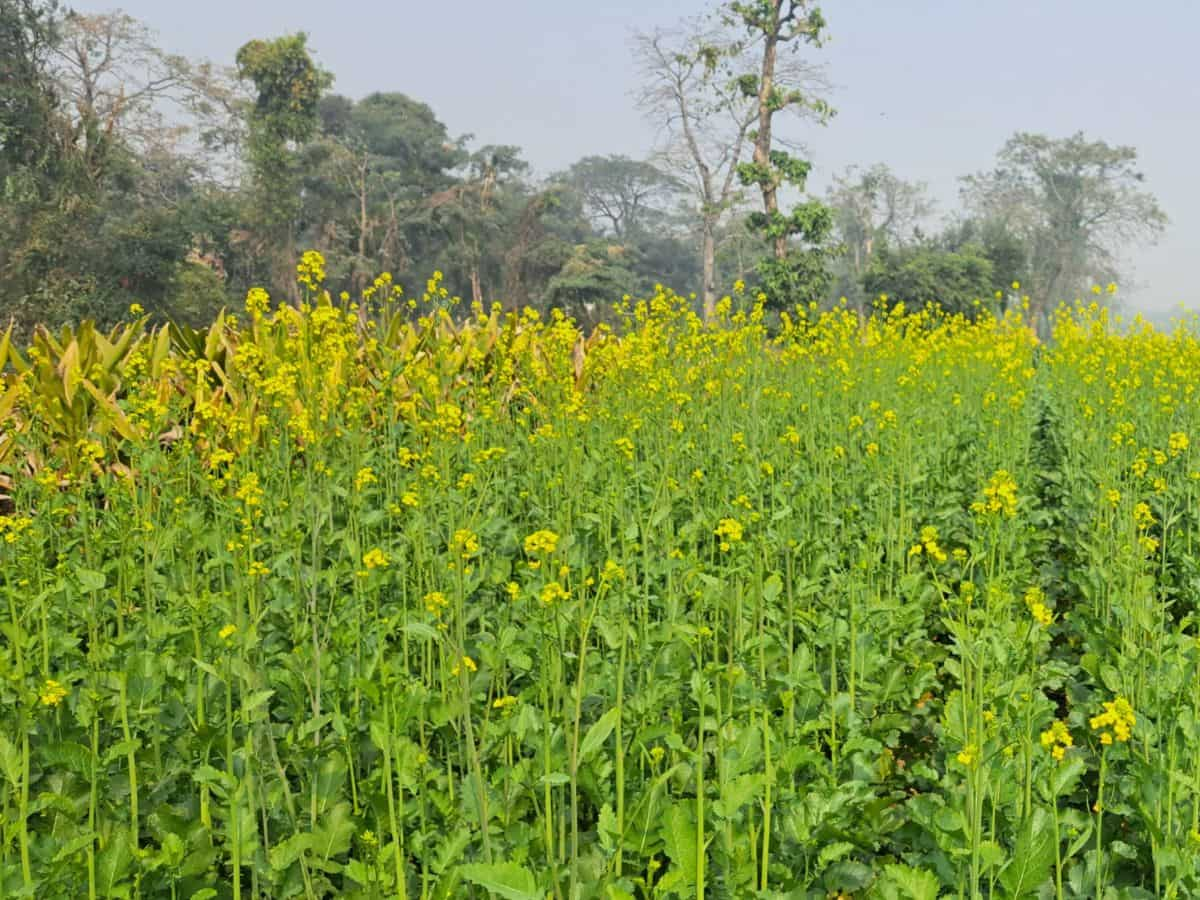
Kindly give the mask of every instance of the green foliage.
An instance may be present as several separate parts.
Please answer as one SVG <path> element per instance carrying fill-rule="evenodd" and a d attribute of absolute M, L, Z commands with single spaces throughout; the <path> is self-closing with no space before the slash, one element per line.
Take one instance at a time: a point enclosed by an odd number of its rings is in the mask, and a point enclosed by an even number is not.
<path fill-rule="evenodd" d="M 550 279 L 547 286 L 545 300 L 549 305 L 562 308 L 585 321 L 598 321 L 607 317 L 614 300 L 635 278 L 627 266 L 623 246 L 597 241 L 576 246 L 557 274 Z"/>
<path fill-rule="evenodd" d="M 272 281 L 293 293 L 295 285 L 286 274 L 297 238 L 302 201 L 299 188 L 302 178 L 297 147 L 315 134 L 319 124 L 319 101 L 322 93 L 332 81 L 332 77 L 318 68 L 308 52 L 306 35 L 299 33 L 270 41 L 254 40 L 242 45 L 236 56 L 239 77 L 254 84 L 256 99 L 248 117 L 248 160 L 253 176 L 254 188 L 250 210 L 259 254 L 271 260 Z"/>
<path fill-rule="evenodd" d="M 1027 250 L 1025 284 L 1036 312 L 1044 318 L 1058 302 L 1075 300 L 1093 283 L 1120 280 L 1120 259 L 1131 244 L 1152 242 L 1163 232 L 1168 219 L 1151 193 L 1145 189 L 1144 176 L 1137 167 L 1137 149 L 1089 139 L 1082 133 L 1056 139 L 1045 135 L 1020 132 L 1010 138 L 999 152 L 995 169 L 964 178 L 962 192 L 969 211 L 984 221 L 1004 221 Z"/>
<path fill-rule="evenodd" d="M 779 310 L 798 303 L 807 303 L 824 299 L 831 281 L 830 263 L 839 251 L 831 242 L 833 227 L 832 210 L 820 201 L 810 200 L 797 206 L 787 215 L 774 210 L 771 214 L 753 213 L 747 217 L 746 224 L 751 231 L 762 235 L 776 247 L 782 241 L 786 249 L 782 257 L 777 253 L 762 258 L 757 269 L 761 291 L 766 294 L 772 307 Z"/>
<path fill-rule="evenodd" d="M 1191 850 L 1200 771 L 1195 614 L 1200 401 L 1189 387 L 1200 367 L 1197 333 L 1112 332 L 1102 312 L 1062 316 L 1054 345 L 1041 345 L 1018 314 L 999 318 L 795 309 L 770 333 L 757 306 L 705 323 L 668 290 L 626 304 L 614 326 L 587 333 L 560 315 L 483 313 L 454 324 L 435 285 L 412 321 L 387 298 L 357 308 L 321 297 L 316 283 L 306 308 L 274 307 L 257 293 L 238 323 L 38 331 L 34 353 L 0 341 L 0 887 L 7 896 L 507 897 L 654 898 L 859 895 L 867 900 L 935 900 L 940 896 L 1195 896 L 1200 881 Z"/>
<path fill-rule="evenodd" d="M 253 130 L 260 134 L 260 139 L 279 144 L 304 142 L 313 134 L 318 124 L 318 105 L 323 92 L 333 79 L 317 67 L 308 51 L 306 34 L 299 33 L 270 41 L 254 40 L 243 45 L 235 55 L 239 77 L 253 83 L 256 95 L 252 116 Z"/>
<path fill-rule="evenodd" d="M 874 255 L 863 278 L 863 288 L 868 299 L 886 295 L 890 304 L 901 302 L 910 308 L 932 303 L 950 312 L 971 315 L 977 314 L 981 304 L 989 308 L 996 288 L 992 261 L 982 254 L 980 248 L 969 244 L 957 252 L 923 245 L 895 252 L 885 247 Z"/>
<path fill-rule="evenodd" d="M 739 23 L 749 34 L 751 46 L 762 54 L 761 75 L 752 83 L 757 85 L 757 130 L 750 134 L 754 144 L 754 158 L 735 167 L 743 186 L 757 186 L 762 195 L 763 210 L 747 217 L 747 227 L 763 236 L 772 253 L 759 264 L 759 292 L 765 293 L 772 306 L 782 309 L 794 304 L 823 299 L 832 280 L 828 265 L 836 252 L 830 241 L 834 222 L 831 211 L 816 200 L 806 200 L 790 213 L 780 212 L 778 190 L 786 185 L 803 193 L 812 164 L 773 145 L 773 119 L 782 111 L 815 113 L 822 122 L 832 114 L 832 107 L 792 82 L 787 70 L 780 68 L 779 53 L 803 44 L 820 46 L 826 24 L 821 11 L 806 0 L 758 0 L 754 2 L 729 2 L 725 8 L 726 21 Z M 748 72 L 738 82 L 743 92 L 752 85 Z"/>
<path fill-rule="evenodd" d="M 801 38 L 807 43 L 820 45 L 827 22 L 820 8 L 814 5 L 808 0 L 735 0 L 728 3 L 727 15 L 731 16 L 751 31 L 771 35 L 784 40 Z"/>
<path fill-rule="evenodd" d="M 53 85 L 46 71 L 46 58 L 56 39 L 57 3 L 40 0 L 0 0 L 0 179 L 6 181 L 22 168 L 31 167 L 35 170 L 51 162 L 55 144 L 53 114 L 56 104 Z M 5 198 L 12 200 L 6 184 Z"/>
<path fill-rule="evenodd" d="M 678 180 L 650 163 L 618 155 L 585 157 L 551 179 L 578 193 L 583 202 L 585 212 L 602 233 L 606 231 L 620 240 L 637 239 L 654 230 L 664 217 L 662 209 L 678 199 L 681 186 Z"/>
<path fill-rule="evenodd" d="M 1031 276 L 1029 270 L 1031 252 L 1020 235 L 1014 232 L 1006 222 L 994 219 L 982 220 L 968 218 L 948 228 L 936 238 L 936 243 L 943 248 L 952 252 L 970 252 L 981 255 L 991 263 L 993 276 L 990 294 L 998 292 L 1007 295 L 1013 283 L 1027 284 Z"/>

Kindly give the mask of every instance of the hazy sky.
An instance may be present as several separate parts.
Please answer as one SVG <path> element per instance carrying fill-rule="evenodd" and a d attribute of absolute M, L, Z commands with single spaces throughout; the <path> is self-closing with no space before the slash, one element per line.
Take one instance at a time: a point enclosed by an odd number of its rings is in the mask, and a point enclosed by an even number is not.
<path fill-rule="evenodd" d="M 1148 184 L 1172 221 L 1160 244 L 1130 254 L 1138 287 L 1123 296 L 1136 307 L 1160 310 L 1199 300 L 1191 253 L 1200 251 L 1200 179 L 1195 171 L 1200 134 L 1200 79 L 1195 72 L 1195 42 L 1200 33 L 1200 2 L 1186 0 L 1009 0 L 825 0 L 831 41 L 813 56 L 828 62 L 838 114 L 826 128 L 809 127 L 796 135 L 807 144 L 816 168 L 809 187 L 822 193 L 830 175 L 850 164 L 888 163 L 901 178 L 926 181 L 946 213 L 956 205 L 958 176 L 990 167 L 998 148 L 1017 129 L 1066 136 L 1081 129 L 1094 138 L 1137 147 Z M 669 24 L 712 7 L 703 0 L 461 0 L 442 3 L 411 0 L 126 0 L 73 0 L 79 11 L 107 11 L 117 6 L 155 28 L 167 50 L 230 64 L 237 49 L 247 39 L 306 30 L 320 62 L 336 75 L 335 90 L 356 98 L 375 90 L 398 90 L 430 104 L 454 135 L 472 133 L 479 143 L 517 143 L 540 174 L 550 172 L 588 154 L 646 155 L 657 133 L 633 106 L 637 75 L 629 50 L 631 31 Z"/>

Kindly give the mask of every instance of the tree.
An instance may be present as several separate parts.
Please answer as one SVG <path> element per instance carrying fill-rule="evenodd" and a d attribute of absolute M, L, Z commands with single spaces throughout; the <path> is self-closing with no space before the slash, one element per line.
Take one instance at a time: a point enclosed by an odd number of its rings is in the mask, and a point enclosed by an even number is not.
<path fill-rule="evenodd" d="M 726 21 L 709 22 L 689 20 L 676 29 L 638 34 L 633 48 L 644 84 L 637 101 L 645 114 L 662 127 L 661 157 L 669 169 L 680 173 L 691 191 L 699 226 L 702 305 L 706 318 L 713 314 L 717 296 L 717 266 L 723 222 L 743 199 L 737 171 L 748 150 L 747 140 L 759 116 L 757 99 L 744 76 L 753 67 L 758 44 Z M 821 72 L 794 56 L 776 62 L 780 79 L 816 91 L 824 82 Z M 812 107 L 796 106 L 793 111 L 812 111 Z"/>
<path fill-rule="evenodd" d="M 516 147 L 489 145 L 470 155 L 465 176 L 457 185 L 430 198 L 429 203 L 434 212 L 434 218 L 442 224 L 451 240 L 459 265 L 467 270 L 473 303 L 484 303 L 484 270 L 494 283 L 500 281 L 502 264 L 500 256 L 488 252 L 488 247 L 499 245 L 504 229 L 500 214 L 502 194 L 529 169 Z"/>
<path fill-rule="evenodd" d="M 36 283 L 43 255 L 30 240 L 32 223 L 55 192 L 55 183 L 61 171 L 57 112 L 59 103 L 47 70 L 47 60 L 57 36 L 56 6 L 34 0 L 0 0 L 0 198 L 0 285 L 12 316 L 30 285 Z"/>
<path fill-rule="evenodd" d="M 1084 291 L 1089 283 L 1119 279 L 1123 249 L 1158 238 L 1168 221 L 1153 195 L 1144 189 L 1144 175 L 1138 170 L 1136 149 L 1088 140 L 1082 132 L 1061 140 L 1037 134 L 1017 133 L 1001 148 L 995 170 L 963 178 L 962 194 L 968 211 L 984 220 L 1004 220 L 1029 250 L 1027 289 L 1035 317 L 1043 328 L 1052 303 Z"/>
<path fill-rule="evenodd" d="M 122 14 L 88 16 L 72 13 L 58 20 L 53 3 L 36 4 L 28 0 L 0 0 L 0 63 L 14 80 L 0 86 L 0 128 L 3 144 L 0 160 L 6 202 L 0 205 L 0 288 L 23 333 L 38 321 L 53 323 L 90 316 L 104 322 L 123 314 L 133 299 L 156 309 L 200 283 L 199 277 L 183 277 L 196 243 L 202 196 L 201 133 L 219 118 L 213 98 L 226 86 L 211 67 L 172 57 L 156 47 L 146 27 Z"/>
<path fill-rule="evenodd" d="M 399 276 L 414 268 L 432 270 L 445 247 L 447 237 L 445 217 L 439 218 L 440 203 L 431 205 L 430 201 L 459 183 L 455 173 L 470 161 L 462 138 L 453 139 L 428 105 L 400 93 L 374 93 L 357 102 L 335 94 L 323 96 L 318 105 L 321 133 L 302 150 L 304 239 L 311 245 L 326 251 L 338 275 L 347 275 L 355 289 L 361 289 L 372 276 L 386 271 Z"/>
<path fill-rule="evenodd" d="M 981 253 L 978 247 L 968 246 L 959 252 L 947 251 L 929 243 L 895 250 L 886 247 L 873 255 L 863 277 L 863 287 L 868 296 L 875 298 L 886 295 L 890 304 L 902 302 L 911 308 L 933 303 L 950 312 L 973 314 L 978 303 L 992 296 L 993 274 L 992 262 Z"/>
<path fill-rule="evenodd" d="M 989 296 L 999 295 L 1000 311 L 1004 311 L 1013 283 L 1024 285 L 1029 283 L 1028 262 L 1032 254 L 1021 237 L 1012 230 L 1007 222 L 999 219 L 980 219 L 964 217 L 948 226 L 936 239 L 936 245 L 944 250 L 956 253 L 970 252 L 985 257 L 992 265 L 992 282 Z"/>
<path fill-rule="evenodd" d="M 526 305 L 545 306 L 549 304 L 547 296 L 551 281 L 560 274 L 576 252 L 575 248 L 586 240 L 589 230 L 578 195 L 558 185 L 551 184 L 528 193 L 520 199 L 510 218 L 510 226 L 504 231 L 509 240 L 503 250 L 503 297 L 510 306 Z"/>
<path fill-rule="evenodd" d="M 921 227 L 933 212 L 934 205 L 924 184 L 906 182 L 899 178 L 883 163 L 864 170 L 852 166 L 835 178 L 825 200 L 833 212 L 835 233 L 845 251 L 840 260 L 842 289 L 857 308 L 863 309 L 862 280 L 874 253 L 882 247 L 898 250 L 911 246 L 922 238 Z"/>
<path fill-rule="evenodd" d="M 198 130 L 197 120 L 208 118 L 215 103 L 228 102 L 231 87 L 210 64 L 195 64 L 181 56 L 169 54 L 157 45 L 153 32 L 141 22 L 121 12 L 91 15 L 72 12 L 64 18 L 50 58 L 50 70 L 81 155 L 91 157 L 94 144 L 103 149 L 103 137 L 117 134 L 126 148 L 140 155 L 182 154 L 182 143 Z M 165 114 L 170 107 L 170 123 Z"/>
<path fill-rule="evenodd" d="M 777 147 L 773 132 L 775 116 L 784 111 L 805 111 L 825 121 L 834 113 L 826 101 L 809 94 L 803 87 L 784 78 L 779 55 L 794 52 L 802 45 L 821 46 L 826 24 L 821 11 L 809 0 L 751 0 L 727 3 L 726 18 L 746 30 L 761 53 L 759 72 L 744 72 L 737 80 L 744 95 L 756 97 L 757 115 L 752 161 L 737 166 L 742 185 L 759 187 L 764 211 L 750 216 L 749 225 L 767 239 L 773 253 L 759 265 L 763 288 L 776 304 L 817 299 L 823 295 L 829 279 L 826 263 L 832 253 L 827 242 L 833 226 L 830 210 L 817 200 L 805 201 L 786 215 L 779 209 L 779 189 L 786 184 L 802 192 L 812 165 Z"/>
<path fill-rule="evenodd" d="M 52 148 L 53 116 L 59 102 L 47 68 L 47 60 L 58 38 L 57 6 L 54 2 L 40 3 L 35 0 L 0 0 L 0 176 L 9 177 L 17 168 L 36 166 Z"/>
<path fill-rule="evenodd" d="M 302 201 L 300 189 L 301 172 L 298 163 L 298 148 L 315 134 L 319 125 L 318 102 L 333 78 L 316 66 L 308 50 L 306 34 L 301 33 L 268 41 L 252 40 L 241 47 L 236 56 L 238 76 L 254 85 L 257 94 L 249 115 L 249 159 L 253 181 L 253 204 L 258 252 L 269 260 L 273 283 L 295 299 L 299 297 L 294 279 L 291 275 Z"/>
<path fill-rule="evenodd" d="M 625 293 L 635 277 L 625 264 L 626 248 L 596 240 L 575 247 L 559 273 L 552 278 L 547 287 L 546 300 L 548 304 L 562 309 L 573 315 L 586 327 L 603 320 L 617 299 Z"/>
<path fill-rule="evenodd" d="M 620 242 L 650 230 L 653 221 L 661 211 L 662 204 L 672 199 L 680 188 L 679 182 L 647 162 L 634 160 L 622 155 L 586 156 L 552 179 L 579 193 L 585 213 L 598 231 L 610 234 Z"/>

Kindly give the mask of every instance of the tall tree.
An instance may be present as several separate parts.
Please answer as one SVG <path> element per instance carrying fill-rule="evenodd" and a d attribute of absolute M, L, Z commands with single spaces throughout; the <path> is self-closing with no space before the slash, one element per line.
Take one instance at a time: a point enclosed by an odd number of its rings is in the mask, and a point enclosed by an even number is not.
<path fill-rule="evenodd" d="M 576 253 L 576 247 L 585 241 L 589 229 L 578 195 L 559 184 L 552 184 L 531 190 L 518 200 L 506 232 L 508 239 L 503 252 L 503 300 L 513 308 L 523 305 L 546 306 L 549 301 L 547 294 L 550 283 L 559 274 Z"/>
<path fill-rule="evenodd" d="M 14 315 L 27 289 L 40 275 L 39 257 L 45 256 L 29 240 L 33 221 L 48 203 L 60 173 L 58 100 L 46 64 L 57 37 L 57 8 L 52 4 L 29 0 L 0 0 L 0 198 L 0 297 L 5 301 L 7 317 Z"/>
<path fill-rule="evenodd" d="M 212 68 L 163 53 L 146 27 L 122 14 L 91 16 L 73 13 L 56 20 L 54 3 L 19 0 L 0 0 L 0 64 L 13 80 L 0 85 L 0 164 L 5 200 L 0 206 L 0 290 L 19 323 L 26 329 L 35 321 L 57 322 L 88 316 L 104 321 L 122 313 L 132 299 L 157 309 L 177 297 L 185 308 L 195 308 L 193 287 L 209 297 L 221 288 L 215 270 L 191 259 L 201 219 L 202 134 L 217 118 L 214 88 L 229 89 Z"/>
<path fill-rule="evenodd" d="M 950 312 L 973 315 L 979 305 L 990 299 L 993 282 L 993 264 L 976 245 L 969 245 L 956 252 L 943 249 L 929 242 L 897 249 L 884 247 L 873 255 L 862 277 L 865 290 L 874 299 L 885 295 L 890 303 L 902 302 L 912 308 L 932 303 Z"/>
<path fill-rule="evenodd" d="M 999 311 L 1003 312 L 1006 308 L 1013 284 L 1027 285 L 1030 281 L 1028 266 L 1032 254 L 1022 238 L 1005 220 L 997 218 L 982 219 L 966 216 L 952 223 L 936 238 L 936 244 L 942 249 L 957 253 L 966 252 L 984 256 L 992 265 L 992 282 L 988 295 L 999 298 Z"/>
<path fill-rule="evenodd" d="M 910 246 L 922 237 L 922 227 L 933 213 L 934 207 L 925 184 L 907 182 L 899 178 L 883 163 L 864 170 L 852 166 L 835 178 L 826 198 L 827 205 L 833 210 L 836 235 L 845 251 L 838 264 L 844 293 L 861 310 L 864 300 L 861 283 L 873 254 L 883 246 L 897 251 Z"/>
<path fill-rule="evenodd" d="M 760 53 L 758 72 L 745 72 L 737 79 L 742 92 L 756 99 L 757 116 L 752 161 L 738 165 L 738 173 L 743 185 L 759 187 L 764 211 L 750 216 L 750 226 L 763 235 L 770 244 L 771 254 L 759 267 L 764 289 L 777 305 L 822 297 L 829 279 L 827 267 L 830 251 L 827 245 L 833 224 L 829 208 L 814 199 L 799 204 L 787 215 L 780 211 L 779 190 L 785 184 L 803 192 L 812 165 L 780 148 L 774 133 L 775 117 L 785 111 L 807 111 L 825 122 L 834 112 L 827 102 L 784 78 L 779 57 L 795 53 L 803 46 L 821 46 L 827 24 L 820 9 L 810 0 L 734 0 L 726 5 L 726 20 L 745 29 Z"/>
<path fill-rule="evenodd" d="M 567 186 L 580 196 L 585 212 L 597 230 L 611 235 L 620 241 L 632 238 L 647 231 L 661 212 L 662 206 L 675 196 L 680 187 L 678 181 L 650 163 L 631 159 L 621 155 L 585 157 L 551 179 Z"/>
<path fill-rule="evenodd" d="M 519 149 L 513 146 L 488 145 L 471 154 L 464 177 L 459 184 L 428 199 L 435 218 L 447 231 L 453 250 L 452 255 L 460 268 L 465 269 L 470 286 L 472 302 L 484 303 L 484 278 L 495 284 L 501 279 L 502 261 L 500 254 L 488 250 L 493 247 L 498 248 L 502 241 L 504 223 L 501 217 L 504 194 L 528 169 L 528 164 L 520 158 Z"/>
<path fill-rule="evenodd" d="M 51 68 L 65 112 L 77 136 L 80 152 L 86 157 L 91 155 L 90 141 L 100 142 L 104 135 L 119 134 L 124 145 L 138 154 L 180 152 L 180 142 L 191 136 L 192 114 L 201 114 L 216 95 L 229 89 L 218 83 L 217 71 L 207 64 L 195 64 L 186 58 L 163 51 L 149 27 L 122 12 L 88 15 L 73 12 L 65 17 L 51 59 Z"/>
<path fill-rule="evenodd" d="M 321 135 L 304 149 L 305 239 L 344 263 L 352 283 L 359 289 L 372 276 L 385 270 L 399 276 L 414 268 L 432 269 L 447 240 L 443 222 L 438 221 L 429 199 L 448 190 L 460 181 L 455 172 L 469 163 L 464 138 L 453 139 L 429 106 L 401 93 L 374 93 L 356 102 L 336 94 L 326 95 L 320 102 Z"/>
<path fill-rule="evenodd" d="M 302 204 L 298 148 L 315 134 L 319 125 L 318 102 L 333 79 L 316 65 L 308 51 L 306 34 L 301 33 L 269 41 L 253 40 L 240 47 L 236 57 L 239 77 L 253 84 L 257 94 L 249 116 L 249 159 L 253 180 L 257 251 L 269 261 L 273 284 L 295 299 L 299 296 L 291 273 Z"/>
<path fill-rule="evenodd" d="M 740 27 L 734 28 L 727 19 L 714 21 L 690 19 L 677 28 L 637 34 L 633 51 L 644 83 L 637 100 L 642 111 L 662 129 L 660 153 L 665 164 L 689 185 L 696 209 L 699 237 L 702 304 L 706 318 L 712 316 L 717 296 L 717 262 L 724 222 L 743 199 L 737 169 L 750 151 L 747 141 L 759 116 L 757 98 L 744 77 L 755 65 L 758 44 Z M 821 71 L 795 56 L 776 61 L 777 78 L 815 92 L 825 83 Z M 793 111 L 812 111 L 811 107 L 793 107 Z"/>
<path fill-rule="evenodd" d="M 1154 241 L 1163 231 L 1168 220 L 1154 196 L 1144 188 L 1144 176 L 1137 167 L 1137 151 L 1131 146 L 1112 146 L 1103 141 L 1087 139 L 1082 132 L 1060 140 L 1037 134 L 1017 133 L 1001 149 L 994 170 L 963 178 L 962 196 L 969 211 L 983 219 L 1007 221 L 1030 251 L 1028 289 L 1033 313 L 1043 329 L 1051 305 L 1086 290 L 1088 281 L 1118 280 L 1124 250 L 1134 244 Z"/>
<path fill-rule="evenodd" d="M 48 59 L 58 41 L 57 3 L 34 0 L 0 0 L 0 175 L 10 176 L 18 167 L 35 166 L 52 147 L 53 117 L 59 102 L 48 69 Z"/>

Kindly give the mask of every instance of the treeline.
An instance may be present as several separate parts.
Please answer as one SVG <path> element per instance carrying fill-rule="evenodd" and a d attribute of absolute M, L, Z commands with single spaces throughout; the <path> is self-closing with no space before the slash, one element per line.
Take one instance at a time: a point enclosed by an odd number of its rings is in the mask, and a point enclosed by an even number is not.
<path fill-rule="evenodd" d="M 718 294 L 740 279 L 780 306 L 812 301 L 869 304 L 879 296 L 967 309 L 1023 285 L 1036 308 L 1118 274 L 1119 249 L 1161 231 L 1166 219 L 1142 186 L 1134 150 L 1076 136 L 1063 140 L 1019 134 L 1002 150 L 995 170 L 963 179 L 963 207 L 940 218 L 924 186 L 903 181 L 885 166 L 846 171 L 820 201 L 804 191 L 810 165 L 786 152 L 778 115 L 822 125 L 832 116 L 823 72 L 804 52 L 819 49 L 826 25 L 819 9 L 806 2 L 723 3 L 713 16 L 637 37 L 634 50 L 645 88 L 639 102 L 661 137 L 647 161 L 597 152 L 556 173 L 536 178 L 516 145 L 478 145 L 468 136 L 452 135 L 427 103 L 396 90 L 351 99 L 335 92 L 333 75 L 316 65 L 304 34 L 246 42 L 228 68 L 167 53 L 146 26 L 120 12 L 88 16 L 61 9 L 55 0 L 0 0 L 0 315 L 26 334 L 33 324 L 121 318 L 135 302 L 155 315 L 199 323 L 260 285 L 282 300 L 296 298 L 295 262 L 304 248 L 319 249 L 329 262 L 329 282 L 355 295 L 381 273 L 417 290 L 437 270 L 450 293 L 479 302 L 562 307 L 586 322 L 598 320 L 621 295 L 645 293 L 658 281 L 697 295 L 697 305 L 710 312 Z M 772 78 L 760 78 L 769 58 Z"/>

